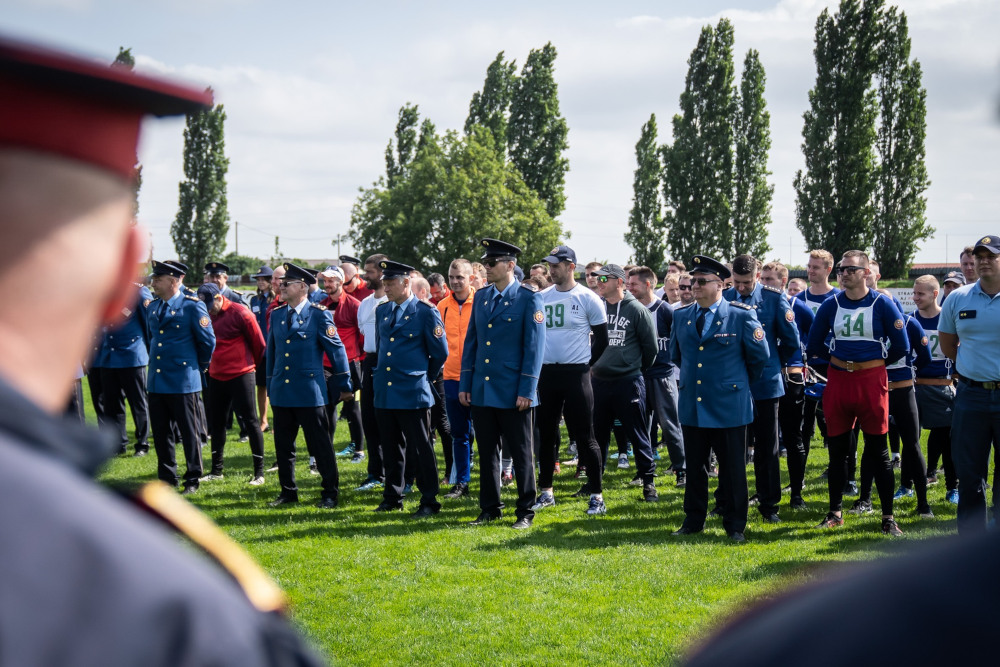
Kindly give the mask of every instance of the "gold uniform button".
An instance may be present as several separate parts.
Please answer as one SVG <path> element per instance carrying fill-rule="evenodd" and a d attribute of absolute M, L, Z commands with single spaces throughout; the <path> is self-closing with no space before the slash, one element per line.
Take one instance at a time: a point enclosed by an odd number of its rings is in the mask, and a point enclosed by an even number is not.
<path fill-rule="evenodd" d="M 158 343 L 158 347 L 162 347 L 162 343 Z"/>
<path fill-rule="evenodd" d="M 702 363 L 698 363 L 697 365 L 699 369 L 700 368 L 702 367 Z"/>
<path fill-rule="evenodd" d="M 702 384 L 702 381 L 701 380 L 697 380 L 697 384 L 700 384 L 698 385 Z"/>
<path fill-rule="evenodd" d="M 290 354 L 286 352 L 285 355 L 285 357 L 289 357 L 290 355 Z"/>
<path fill-rule="evenodd" d="M 290 370 L 289 366 L 285 366 L 284 370 L 285 369 L 286 370 Z"/>
<path fill-rule="evenodd" d="M 492 328 L 493 325 L 492 324 L 488 324 L 488 328 Z"/>
<path fill-rule="evenodd" d="M 182 362 L 184 363 L 182 364 L 186 366 L 188 364 L 186 362 Z"/>
<path fill-rule="evenodd" d="M 386 371 L 389 372 L 387 371 L 391 371 L 391 367 L 386 367 Z"/>
<path fill-rule="evenodd" d="M 489 342 L 488 340 L 486 343 L 487 346 L 490 346 L 491 344 L 490 340 Z"/>
<path fill-rule="evenodd" d="M 286 378 L 285 383 L 289 383 L 290 381 L 291 380 L 287 379 Z"/>
<path fill-rule="evenodd" d="M 486 376 L 485 379 L 485 381 L 489 381 L 490 380 L 489 376 Z"/>
<path fill-rule="evenodd" d="M 157 355 L 156 358 L 158 360 L 162 359 L 161 358 L 160 355 Z"/>
<path fill-rule="evenodd" d="M 703 351 L 704 349 L 704 347 L 703 346 L 699 346 L 699 351 Z"/>
<path fill-rule="evenodd" d="M 288 340 L 286 340 L 286 344 L 290 344 L 290 339 Z"/>
<path fill-rule="evenodd" d="M 490 360 L 489 359 L 485 359 L 485 363 L 488 363 L 486 364 L 490 363 Z"/>
<path fill-rule="evenodd" d="M 163 330 L 159 330 L 159 334 L 163 334 L 164 332 Z"/>
<path fill-rule="evenodd" d="M 392 386 L 392 382 L 390 381 L 391 382 L 387 382 L 387 386 Z"/>
<path fill-rule="evenodd" d="M 157 369 L 156 372 L 159 373 L 162 371 L 159 369 Z"/>
<path fill-rule="evenodd" d="M 700 398 L 699 396 L 697 399 L 698 402 L 701 402 L 702 400 L 701 396 Z"/>
<path fill-rule="evenodd" d="M 387 356 L 391 356 L 391 352 L 387 352 L 386 354 Z"/>
<path fill-rule="evenodd" d="M 390 337 L 390 342 L 394 342 L 394 337 Z"/>

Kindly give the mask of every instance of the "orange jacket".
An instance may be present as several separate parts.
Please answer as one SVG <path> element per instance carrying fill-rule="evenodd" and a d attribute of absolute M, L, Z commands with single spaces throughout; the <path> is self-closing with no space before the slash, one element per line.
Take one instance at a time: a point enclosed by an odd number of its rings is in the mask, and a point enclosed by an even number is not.
<path fill-rule="evenodd" d="M 470 288 L 470 292 L 464 303 L 460 304 L 452 293 L 437 304 L 442 320 L 447 340 L 449 353 L 444 365 L 443 372 L 444 379 L 458 381 L 460 377 L 462 355 L 465 338 L 472 312 L 474 288 Z"/>

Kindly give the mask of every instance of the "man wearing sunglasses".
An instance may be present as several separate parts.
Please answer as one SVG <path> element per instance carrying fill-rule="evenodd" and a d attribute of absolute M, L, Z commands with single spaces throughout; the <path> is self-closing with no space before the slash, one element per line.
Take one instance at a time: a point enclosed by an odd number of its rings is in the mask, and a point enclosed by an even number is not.
<path fill-rule="evenodd" d="M 769 357 L 762 376 L 751 384 L 755 416 L 749 432 L 754 452 L 753 464 L 757 495 L 759 499 L 758 510 L 767 522 L 779 523 L 778 508 L 781 498 L 780 468 L 778 438 L 778 416 L 779 400 L 785 393 L 782 378 L 783 369 L 788 366 L 799 351 L 800 341 L 792 308 L 780 289 L 764 285 L 760 281 L 759 263 L 751 255 L 739 255 L 733 261 L 733 287 L 723 292 L 723 299 L 737 301 L 754 309 L 765 334 Z"/>
<path fill-rule="evenodd" d="M 671 340 L 671 360 L 681 368 L 679 408 L 688 465 L 688 477 L 684 501 L 685 520 L 674 535 L 694 534 L 703 531 L 708 509 L 708 471 L 710 451 L 714 450 L 719 462 L 719 503 L 727 536 L 735 542 L 744 542 L 748 508 L 747 482 L 745 457 L 747 425 L 753 421 L 753 401 L 750 387 L 762 374 L 770 356 L 764 332 L 752 307 L 738 302 L 729 303 L 722 298 L 723 281 L 732 275 L 725 265 L 711 258 L 701 255 L 693 257 L 691 273 L 696 304 L 675 311 Z"/>
<path fill-rule="evenodd" d="M 273 429 L 281 493 L 270 505 L 274 507 L 298 502 L 298 490 L 295 479 L 295 442 L 299 429 L 303 431 L 309 453 L 315 457 L 317 468 L 322 478 L 321 499 L 317 506 L 324 509 L 337 507 L 339 491 L 339 475 L 330 437 L 326 409 L 328 401 L 328 383 L 325 379 L 322 357 L 327 354 L 333 364 L 333 380 L 330 384 L 340 391 L 335 400 L 343 401 L 354 397 L 347 357 L 334 325 L 332 312 L 308 299 L 309 289 L 317 280 L 309 271 L 287 262 L 284 266 L 285 274 L 279 285 L 284 305 L 272 311 L 266 348 L 268 385 L 273 413 Z"/>
<path fill-rule="evenodd" d="M 526 529 L 532 525 L 536 490 L 533 450 L 533 408 L 538 404 L 537 385 L 542 363 L 545 343 L 545 316 L 540 295 L 516 281 L 513 274 L 520 248 L 503 241 L 487 238 L 480 241 L 485 250 L 482 259 L 491 286 L 474 292 L 472 313 L 465 339 L 460 375 L 459 400 L 463 406 L 471 406 L 480 461 L 480 514 L 471 525 L 480 525 L 501 518 L 504 505 L 500 498 L 500 465 L 501 437 L 513 456 L 517 495 L 515 529 Z"/>
<path fill-rule="evenodd" d="M 888 383 L 886 367 L 904 357 L 910 351 L 904 321 L 892 300 L 868 288 L 869 258 L 863 251 L 851 250 L 844 253 L 838 268 L 838 277 L 844 292 L 822 302 L 810 331 L 807 351 L 810 364 L 813 359 L 829 361 L 828 380 L 823 397 L 823 409 L 826 420 L 830 461 L 828 482 L 831 508 L 819 527 L 831 528 L 843 525 L 842 501 L 847 472 L 846 466 L 854 426 L 859 425 L 864 435 L 863 467 L 875 471 L 875 481 L 881 501 L 883 534 L 897 536 L 902 534 L 893 517 L 893 493 L 894 479 L 887 441 L 888 423 Z M 827 345 L 828 334 L 833 337 Z"/>
<path fill-rule="evenodd" d="M 679 274 L 678 279 L 679 301 L 676 308 L 681 308 L 693 304 L 695 300 L 693 295 L 692 286 L 692 279 L 690 274 L 685 272 L 686 273 Z"/>

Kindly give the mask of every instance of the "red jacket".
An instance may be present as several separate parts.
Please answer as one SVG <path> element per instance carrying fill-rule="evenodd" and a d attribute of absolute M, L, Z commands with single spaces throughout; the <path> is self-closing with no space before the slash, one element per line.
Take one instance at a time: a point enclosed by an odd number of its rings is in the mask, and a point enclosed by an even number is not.
<path fill-rule="evenodd" d="M 220 381 L 227 381 L 248 373 L 254 371 L 257 366 L 263 364 L 265 341 L 256 319 L 248 308 L 234 303 L 223 296 L 222 309 L 211 317 L 216 339 L 216 344 L 209 368 L 209 376 Z"/>
<path fill-rule="evenodd" d="M 357 286 L 352 292 L 347 292 L 346 288 L 343 292 L 356 299 L 359 303 L 367 296 L 374 292 L 369 288 L 364 280 L 360 280 Z"/>
<path fill-rule="evenodd" d="M 348 361 L 356 361 L 362 356 L 363 344 L 363 338 L 360 331 L 357 317 L 359 302 L 356 298 L 346 292 L 342 292 L 339 301 L 335 303 L 329 296 L 320 304 L 333 312 L 335 326 L 340 339 L 344 346 Z M 328 359 L 324 354 L 324 366 L 333 367 Z"/>

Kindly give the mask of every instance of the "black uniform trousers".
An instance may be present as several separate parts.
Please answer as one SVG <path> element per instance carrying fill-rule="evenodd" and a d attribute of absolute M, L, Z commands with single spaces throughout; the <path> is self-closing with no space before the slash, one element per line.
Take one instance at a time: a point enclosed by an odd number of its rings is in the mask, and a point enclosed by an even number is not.
<path fill-rule="evenodd" d="M 131 411 L 135 428 L 135 451 L 149 451 L 148 436 L 149 432 L 146 367 L 129 367 L 127 368 L 101 368 L 102 403 L 106 422 L 116 428 L 120 437 L 121 448 L 124 452 L 128 444 L 127 423 L 125 411 L 125 401 L 127 400 Z"/>
<path fill-rule="evenodd" d="M 178 480 L 175 449 L 176 441 L 174 429 L 178 430 L 183 447 L 186 461 L 186 470 L 184 476 L 184 486 L 197 487 L 202 473 L 201 439 L 198 434 L 196 422 L 197 406 L 200 402 L 199 393 L 168 394 L 148 393 L 150 420 L 158 462 L 157 475 L 159 479 L 173 486 L 178 485 Z"/>
<path fill-rule="evenodd" d="M 336 406 L 342 403 L 341 415 L 345 418 L 348 424 L 351 441 L 357 451 L 364 451 L 364 435 L 362 425 L 362 415 L 358 401 L 353 398 L 346 401 L 339 401 L 340 386 L 338 381 L 330 368 L 324 367 L 324 376 L 326 381 L 328 394 L 327 415 L 331 444 L 334 440 L 337 421 Z M 361 385 L 361 373 L 359 361 L 349 362 L 350 374 L 353 388 L 358 389 Z"/>
<path fill-rule="evenodd" d="M 646 389 L 644 377 L 638 376 L 607 380 L 592 377 L 592 384 L 594 399 L 594 433 L 602 453 L 602 466 L 593 472 L 587 467 L 589 489 L 592 494 L 601 493 L 601 488 L 598 478 L 607 462 L 608 450 L 614 419 L 618 419 L 632 444 L 635 457 L 637 475 L 642 478 L 644 484 L 653 484 L 656 470 L 646 416 Z M 621 454 L 621 442 L 618 450 Z"/>
<path fill-rule="evenodd" d="M 409 463 L 408 458 L 414 456 L 416 482 L 421 494 L 420 506 L 428 506 L 437 511 L 441 506 L 436 497 L 439 491 L 436 457 L 431 439 L 430 408 L 410 409 L 376 409 L 376 416 L 380 435 L 385 473 L 384 499 L 387 503 L 401 506 L 404 494 L 405 478 L 404 472 Z"/>
<path fill-rule="evenodd" d="M 723 490 L 724 496 L 718 499 L 726 532 L 744 532 L 747 524 L 748 506 L 748 490 L 746 474 L 746 449 L 747 427 L 707 428 L 683 425 L 683 429 L 687 467 L 687 482 L 684 495 L 685 527 L 700 531 L 704 526 L 708 511 L 708 473 L 710 452 L 714 450 L 719 464 L 719 489 Z"/>
<path fill-rule="evenodd" d="M 785 382 L 785 394 L 779 399 L 778 416 L 782 442 L 786 450 L 792 500 L 801 499 L 808 455 L 808 447 L 802 436 L 804 402 L 804 391 L 805 387 L 801 380 L 796 383 L 794 375 L 792 379 Z"/>
<path fill-rule="evenodd" d="M 553 487 L 554 469 L 560 442 L 559 418 L 565 416 L 569 439 L 577 443 L 579 463 L 596 476 L 597 493 L 601 493 L 601 481 L 598 472 L 601 468 L 601 449 L 595 437 L 593 423 L 594 398 L 588 364 L 544 364 L 541 370 L 538 383 L 539 404 L 537 408 L 537 420 L 540 444 L 539 451 L 539 473 L 538 486 L 544 489 Z"/>
<path fill-rule="evenodd" d="M 500 498 L 501 480 L 501 440 L 506 444 L 513 458 L 514 475 L 517 489 L 516 515 L 518 519 L 526 517 L 533 518 L 534 514 L 531 508 L 536 499 L 536 485 L 532 439 L 533 431 L 533 411 L 529 409 L 521 411 L 516 408 L 506 409 L 472 405 L 472 417 L 476 433 L 476 441 L 480 462 L 480 509 L 491 516 L 501 516 L 504 505 Z"/>
<path fill-rule="evenodd" d="M 300 427 L 307 445 L 307 450 L 316 460 L 317 469 L 321 476 L 321 498 L 338 500 L 339 492 L 339 473 L 328 430 L 326 406 L 304 407 L 281 407 L 272 405 L 274 439 L 281 490 L 280 495 L 290 500 L 298 500 L 298 490 L 295 477 L 296 448 L 295 443 Z"/>
<path fill-rule="evenodd" d="M 445 403 L 444 385 L 443 374 L 439 374 L 437 379 L 432 383 L 435 391 L 435 402 L 431 409 L 431 423 L 432 433 L 436 432 L 442 445 L 445 465 L 445 475 L 446 479 L 451 477 L 453 462 L 453 440 Z"/>
<path fill-rule="evenodd" d="M 227 423 L 231 408 L 246 426 L 252 455 L 253 477 L 263 477 L 264 445 L 257 414 L 255 391 L 255 372 L 252 371 L 226 381 L 208 377 L 207 407 L 212 449 L 211 474 L 222 474 L 224 466 L 224 449 L 227 438 Z"/>
<path fill-rule="evenodd" d="M 377 363 L 377 352 L 367 353 L 361 365 L 362 378 L 360 399 L 361 419 L 368 452 L 367 468 L 369 477 L 380 481 L 384 479 L 384 474 L 380 435 L 374 405 L 373 371 Z"/>
<path fill-rule="evenodd" d="M 780 464 L 778 437 L 778 422 L 779 398 L 754 400 L 755 417 L 751 427 L 755 447 L 753 461 L 756 489 L 759 499 L 758 509 L 763 517 L 777 513 L 781 497 Z"/>
<path fill-rule="evenodd" d="M 908 488 L 916 487 L 917 510 L 922 513 L 930 510 L 927 500 L 927 470 L 920 444 L 920 427 L 914 386 L 913 385 L 889 390 L 889 413 L 894 425 L 890 423 L 890 432 L 895 429 L 902 446 L 901 459 L 901 486 Z M 870 500 L 874 472 L 866 467 L 866 463 L 863 458 L 860 479 L 860 499 Z"/>
<path fill-rule="evenodd" d="M 99 424 L 105 423 L 103 396 L 103 388 L 101 380 L 101 368 L 90 368 L 87 372 L 87 381 L 90 392 L 92 404 Z"/>

